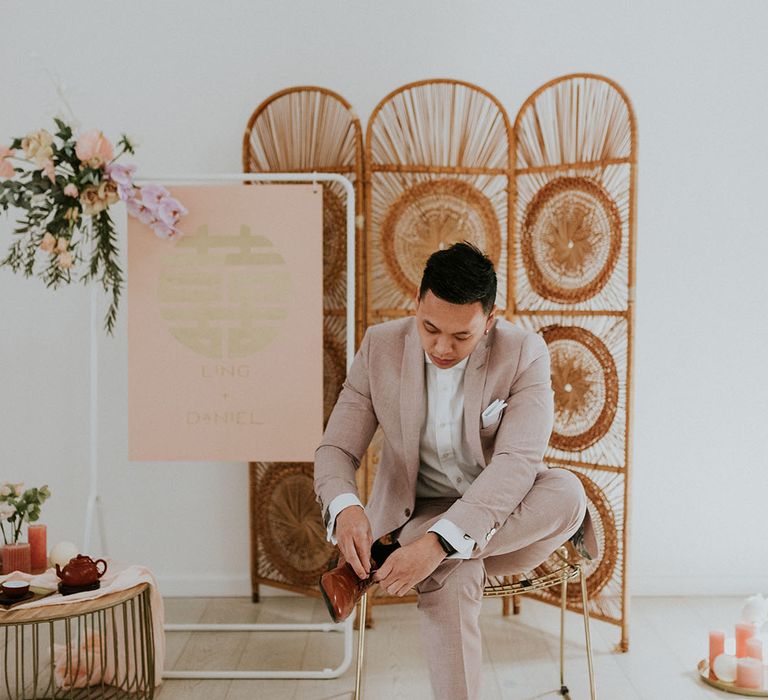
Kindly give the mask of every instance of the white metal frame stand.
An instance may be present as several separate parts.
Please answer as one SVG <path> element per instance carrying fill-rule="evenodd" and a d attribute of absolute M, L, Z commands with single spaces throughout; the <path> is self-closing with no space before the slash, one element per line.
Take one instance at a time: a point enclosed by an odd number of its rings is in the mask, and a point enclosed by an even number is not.
<path fill-rule="evenodd" d="M 328 679 L 342 676 L 351 665 L 353 644 L 353 615 L 341 624 L 328 623 L 250 624 L 169 624 L 164 627 L 166 632 L 272 632 L 281 631 L 340 632 L 344 634 L 343 659 L 338 667 L 312 671 L 164 671 L 164 679 Z M 355 195 L 352 183 L 344 176 L 332 173 L 250 173 L 246 174 L 227 174 L 144 178 L 141 182 L 159 182 L 165 185 L 212 182 L 338 182 L 344 187 L 347 196 L 346 209 L 347 249 L 347 282 L 346 357 L 348 370 L 354 356 L 355 316 Z M 95 285 L 93 284 L 91 302 L 91 412 L 90 489 L 85 522 L 84 551 L 89 551 L 94 515 L 98 509 L 102 543 L 105 548 L 104 526 L 101 516 L 101 504 L 98 493 L 97 426 L 97 335 L 100 330 L 97 322 Z"/>

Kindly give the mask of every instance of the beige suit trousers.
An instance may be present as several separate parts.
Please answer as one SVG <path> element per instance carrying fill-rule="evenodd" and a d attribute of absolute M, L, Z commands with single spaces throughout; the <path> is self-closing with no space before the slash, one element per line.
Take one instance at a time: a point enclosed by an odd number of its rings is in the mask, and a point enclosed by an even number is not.
<path fill-rule="evenodd" d="M 480 698 L 482 663 L 479 618 L 486 575 L 508 575 L 530 571 L 540 564 L 575 533 L 585 516 L 586 500 L 582 485 L 576 476 L 564 469 L 549 469 L 537 475 L 533 486 L 520 504 L 488 540 L 487 545 L 480 551 L 477 547 L 471 559 L 445 559 L 431 576 L 417 586 L 422 635 L 435 700 L 476 700 Z M 452 505 L 454 498 L 417 499 L 413 515 L 396 536 L 400 544 L 408 544 L 424 534 Z"/>

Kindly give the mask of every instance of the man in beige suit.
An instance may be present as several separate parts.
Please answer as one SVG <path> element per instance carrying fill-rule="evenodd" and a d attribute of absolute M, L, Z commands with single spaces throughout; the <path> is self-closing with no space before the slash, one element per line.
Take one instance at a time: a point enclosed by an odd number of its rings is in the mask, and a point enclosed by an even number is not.
<path fill-rule="evenodd" d="M 348 615 L 361 591 L 374 580 L 394 596 L 417 589 L 423 639 L 434 695 L 439 700 L 479 698 L 481 663 L 479 616 L 485 576 L 531 571 L 571 537 L 591 556 L 597 551 L 581 482 L 566 469 L 549 469 L 541 462 L 554 422 L 548 348 L 541 337 L 495 317 L 496 276 L 491 262 L 475 247 L 463 242 L 431 255 L 425 268 L 415 316 L 369 327 L 351 367 L 315 457 L 315 485 L 331 541 L 337 542 L 345 562 L 322 578 L 321 588 L 334 618 Z M 378 426 L 383 432 L 383 447 L 372 493 L 365 510 L 358 498 L 354 474 Z M 385 537 L 395 545 L 381 546 Z"/>

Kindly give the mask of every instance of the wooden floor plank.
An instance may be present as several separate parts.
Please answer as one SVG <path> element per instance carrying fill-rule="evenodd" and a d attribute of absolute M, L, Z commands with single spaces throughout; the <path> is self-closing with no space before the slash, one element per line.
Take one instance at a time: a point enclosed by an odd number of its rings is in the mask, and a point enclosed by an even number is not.
<path fill-rule="evenodd" d="M 633 601 L 629 654 L 615 653 L 619 630 L 613 625 L 592 620 L 591 628 L 599 697 L 603 700 L 657 700 L 665 696 L 677 700 L 715 700 L 723 695 L 700 682 L 695 673 L 696 661 L 705 654 L 708 629 L 720 627 L 730 630 L 739 617 L 743 599 L 711 598 L 640 598 Z M 500 601 L 485 600 L 481 616 L 483 639 L 483 700 L 556 700 L 559 687 L 559 608 L 527 599 L 519 616 L 502 617 Z M 313 669 L 338 666 L 343 654 L 341 635 L 299 632 L 169 635 L 168 668 L 304 669 Z M 375 611 L 375 628 L 367 631 L 367 657 L 365 669 L 365 700 L 427 700 L 431 695 L 415 605 L 378 606 Z M 351 668 L 339 679 L 306 681 L 294 680 L 250 681 L 166 681 L 157 697 L 163 700 L 248 700 L 259 698 L 274 700 L 345 700 L 351 696 L 354 683 L 354 660 Z M 327 614 L 323 605 L 315 599 L 295 597 L 267 597 L 255 605 L 248 599 L 168 599 L 165 606 L 169 622 L 324 622 Z M 575 613 L 566 614 L 565 653 L 566 682 L 574 700 L 589 698 L 582 618 Z"/>

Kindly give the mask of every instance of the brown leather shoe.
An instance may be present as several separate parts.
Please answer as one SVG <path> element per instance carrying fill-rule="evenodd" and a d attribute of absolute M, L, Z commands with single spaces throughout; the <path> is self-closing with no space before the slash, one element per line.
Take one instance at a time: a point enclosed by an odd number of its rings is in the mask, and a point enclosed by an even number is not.
<path fill-rule="evenodd" d="M 356 605 L 366 590 L 373 585 L 373 570 L 367 579 L 361 580 L 348 563 L 342 561 L 337 567 L 326 572 L 320 578 L 319 587 L 333 622 L 338 623 L 344 621 L 354 610 Z"/>

